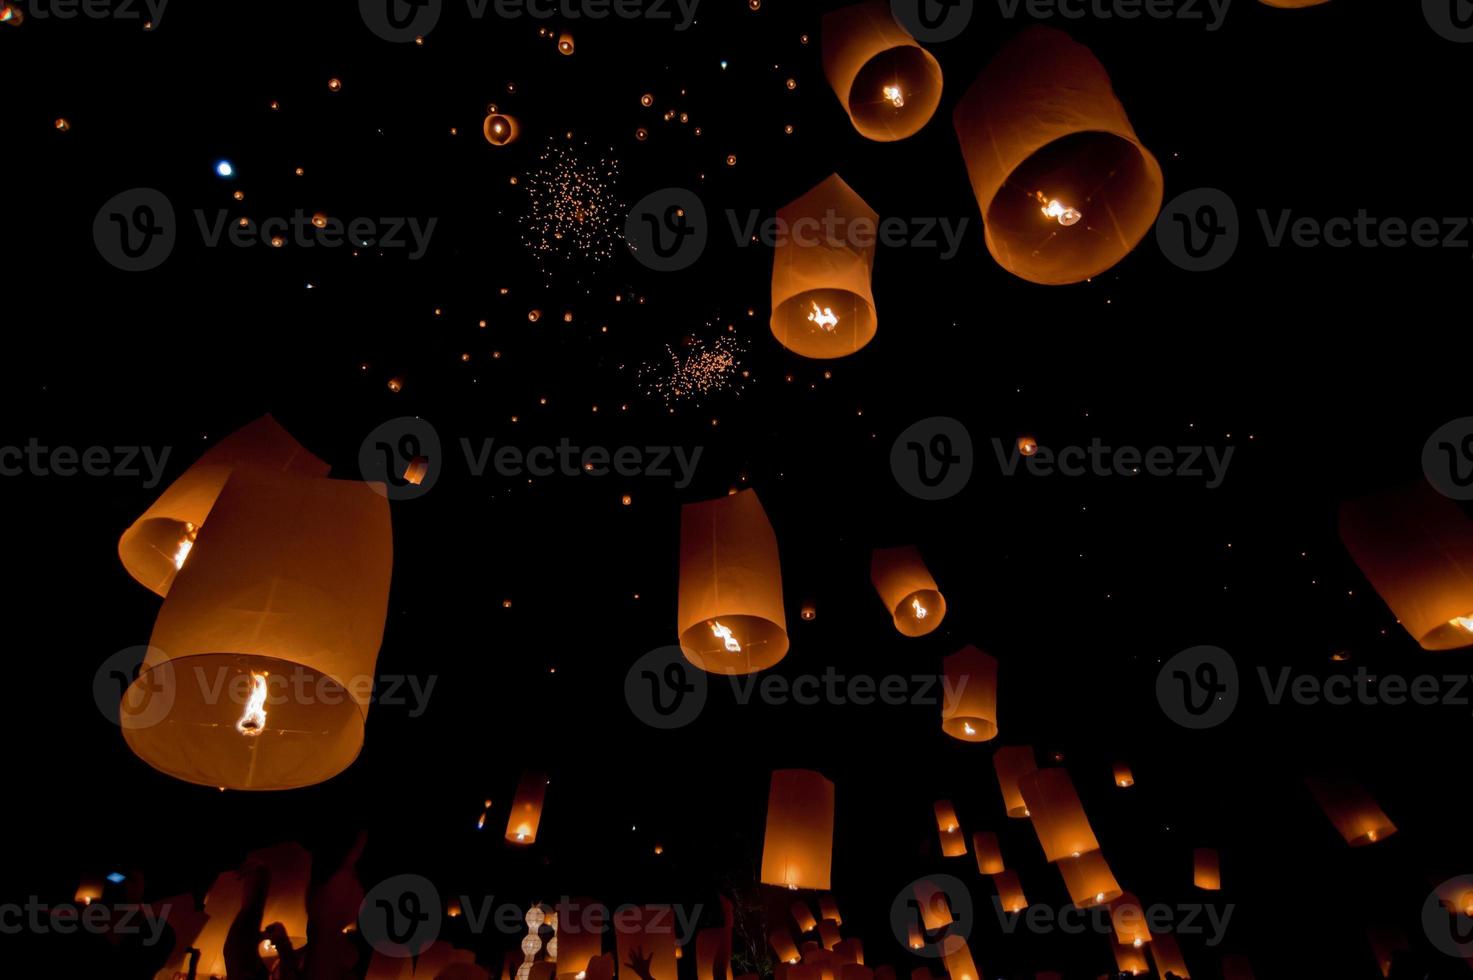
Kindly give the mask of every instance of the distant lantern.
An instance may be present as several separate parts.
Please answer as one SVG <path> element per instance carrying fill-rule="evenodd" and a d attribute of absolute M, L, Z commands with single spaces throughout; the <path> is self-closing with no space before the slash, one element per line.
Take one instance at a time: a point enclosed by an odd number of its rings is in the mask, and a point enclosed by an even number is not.
<path fill-rule="evenodd" d="M 326 212 L 319 211 L 314 214 L 311 220 L 314 227 L 321 229 L 326 228 L 329 218 Z"/>
<path fill-rule="evenodd" d="M 816 604 L 810 600 L 802 604 L 800 613 L 802 621 L 812 621 L 816 619 Z"/>
<path fill-rule="evenodd" d="M 520 129 L 517 119 L 506 113 L 490 111 L 483 120 L 483 135 L 487 142 L 495 146 L 503 146 L 515 141 L 519 135 Z"/>
<path fill-rule="evenodd" d="M 1024 436 L 1018 438 L 1017 443 L 1017 447 L 1020 454 L 1025 457 L 1031 457 L 1037 454 L 1039 447 L 1037 441 L 1031 436 Z"/>
<path fill-rule="evenodd" d="M 647 906 L 625 906 L 616 911 L 621 926 L 615 930 L 620 976 L 632 976 L 632 972 L 626 973 L 622 965 L 629 963 L 634 951 L 639 950 L 643 956 L 650 957 L 650 973 L 657 980 L 677 977 L 675 930 L 671 927 L 672 907 L 668 905 L 651 905 Z"/>
<path fill-rule="evenodd" d="M 946 613 L 946 603 L 918 550 L 911 546 L 877 549 L 872 553 L 871 580 L 898 630 L 906 636 L 916 637 L 928 634 L 939 626 Z"/>
<path fill-rule="evenodd" d="M 1143 907 L 1137 898 L 1129 893 L 1123 893 L 1109 903 L 1110 918 L 1116 941 L 1125 946 L 1139 947 L 1153 940 L 1150 932 Z"/>
<path fill-rule="evenodd" d="M 1003 910 L 1008 913 L 1015 913 L 1023 911 L 1029 906 L 1022 888 L 1016 871 L 1009 869 L 993 875 L 993 881 L 997 891 L 999 902 Z"/>
<path fill-rule="evenodd" d="M 556 907 L 559 926 L 557 938 L 557 967 L 559 980 L 575 980 L 579 974 L 587 972 L 590 962 L 602 954 L 602 934 L 609 915 L 606 908 L 589 897 L 564 897 Z"/>
<path fill-rule="evenodd" d="M 818 901 L 820 912 L 820 919 L 829 920 L 841 926 L 843 921 L 835 899 L 830 895 L 821 895 Z"/>
<path fill-rule="evenodd" d="M 877 332 L 877 318 L 871 286 L 878 214 L 836 173 L 778 211 L 778 222 L 790 231 L 776 243 L 771 284 L 771 331 L 782 346 L 806 358 L 830 359 L 853 354 L 869 343 Z"/>
<path fill-rule="evenodd" d="M 331 92 L 340 92 L 342 88 L 342 83 L 339 78 L 333 77 L 328 80 L 328 87 Z"/>
<path fill-rule="evenodd" d="M 945 966 L 951 980 L 983 980 L 974 962 L 968 946 L 964 939 L 948 935 L 942 942 L 942 946 Z"/>
<path fill-rule="evenodd" d="M 1383 977 L 1390 977 L 1397 952 L 1410 951 L 1410 944 L 1404 930 L 1394 926 L 1373 926 L 1368 928 L 1367 937 L 1378 968 Z"/>
<path fill-rule="evenodd" d="M 817 921 L 807 904 L 801 900 L 791 904 L 790 911 L 801 933 L 812 932 L 817 926 Z"/>
<path fill-rule="evenodd" d="M 1127 764 L 1120 762 L 1114 764 L 1113 771 L 1115 786 L 1122 788 L 1128 788 L 1133 786 L 1135 782 L 1131 770 Z"/>
<path fill-rule="evenodd" d="M 978 831 L 973 834 L 973 846 L 979 871 L 983 874 L 993 875 L 1000 874 L 1005 870 L 1005 866 L 996 833 L 985 831 Z"/>
<path fill-rule="evenodd" d="M 834 785 L 820 773 L 798 769 L 774 770 L 771 776 L 760 878 L 762 883 L 794 888 L 827 889 L 830 885 L 834 822 Z"/>
<path fill-rule="evenodd" d="M 753 673 L 778 664 L 787 652 L 788 643 L 776 536 L 755 491 L 746 490 L 718 498 L 685 505 L 682 509 L 678 625 L 681 650 L 693 664 L 711 673 L 732 675 Z"/>
<path fill-rule="evenodd" d="M 102 898 L 104 893 L 103 881 L 101 877 L 88 876 L 81 880 L 72 898 L 75 904 L 86 906 Z"/>
<path fill-rule="evenodd" d="M 1111 940 L 1118 972 L 1134 977 L 1150 973 L 1150 967 L 1143 947 L 1123 946 Z"/>
<path fill-rule="evenodd" d="M 1035 757 L 1031 746 L 1005 746 L 998 748 L 993 757 L 994 766 L 1008 817 L 1016 818 L 1027 818 L 1030 812 L 1021 792 L 1020 782 L 1023 777 L 1037 770 Z"/>
<path fill-rule="evenodd" d="M 954 808 L 948 799 L 934 802 L 933 809 L 938 829 L 942 854 L 946 857 L 966 856 L 967 850 L 965 838 Z"/>
<path fill-rule="evenodd" d="M 826 78 L 859 134 L 875 141 L 893 141 L 903 139 L 919 131 L 933 117 L 942 96 L 943 78 L 939 62 L 897 23 L 886 0 L 868 0 L 827 13 L 822 22 L 822 60 Z"/>
<path fill-rule="evenodd" d="M 558 38 L 557 45 L 559 53 L 565 56 L 569 56 L 573 54 L 575 49 L 574 40 L 572 34 L 567 32 L 562 32 Z"/>
<path fill-rule="evenodd" d="M 54 125 L 55 129 L 60 132 L 68 132 L 71 128 L 68 120 L 64 117 L 60 117 L 55 120 Z"/>
<path fill-rule="evenodd" d="M 1077 857 L 1067 857 L 1056 862 L 1073 904 L 1078 908 L 1085 909 L 1109 903 L 1120 897 L 1123 892 L 1101 852 L 1096 849 L 1084 853 Z"/>
<path fill-rule="evenodd" d="M 943 659 L 944 679 L 944 692 L 942 708 L 942 727 L 945 732 L 955 738 L 970 742 L 986 742 L 997 736 L 997 661 L 974 646 L 969 645 Z"/>
<path fill-rule="evenodd" d="M 1339 534 L 1353 559 L 1404 628 L 1425 650 L 1445 650 L 1473 645 L 1473 524 L 1458 505 L 1422 481 L 1341 505 L 1339 516 Z"/>
<path fill-rule="evenodd" d="M 520 779 L 509 814 L 505 835 L 505 839 L 515 844 L 531 844 L 535 842 L 543 808 L 547 781 L 545 774 L 538 772 L 526 772 Z"/>
<path fill-rule="evenodd" d="M 1194 885 L 1199 889 L 1216 891 L 1221 889 L 1221 879 L 1218 852 L 1213 848 L 1196 848 L 1193 853 L 1194 877 Z"/>
<path fill-rule="evenodd" d="M 1079 798 L 1067 771 L 1062 768 L 1039 769 L 1021 778 L 1020 785 L 1035 830 L 1049 862 L 1056 862 L 1098 850 L 1099 846 Z"/>
<path fill-rule="evenodd" d="M 800 953 L 788 930 L 783 928 L 769 930 L 769 940 L 775 953 L 782 962 L 788 964 L 797 964 L 800 958 Z"/>
<path fill-rule="evenodd" d="M 1441 905 L 1451 913 L 1473 918 L 1473 879 L 1468 876 L 1457 876 L 1437 885 L 1434 890 Z"/>
<path fill-rule="evenodd" d="M 907 944 L 910 949 L 914 950 L 918 950 L 924 947 L 925 943 L 922 925 L 918 920 L 911 920 L 908 925 L 907 930 Z"/>
<path fill-rule="evenodd" d="M 832 951 L 837 947 L 842 940 L 842 936 L 839 925 L 827 919 L 819 923 L 818 930 L 819 937 L 824 949 Z"/>
<path fill-rule="evenodd" d="M 1318 804 L 1346 841 L 1352 847 L 1369 845 L 1383 840 L 1396 832 L 1395 826 L 1366 790 L 1357 783 L 1347 780 L 1323 778 L 1312 778 L 1305 781 Z"/>
<path fill-rule="evenodd" d="M 240 467 L 219 485 L 197 464 L 160 498 L 207 511 L 188 557 L 167 589 L 141 669 L 122 699 L 120 725 L 128 745 L 143 761 L 178 779 L 207 786 L 260 790 L 286 789 L 317 784 L 348 768 L 361 749 L 370 697 L 363 680 L 373 677 L 386 618 L 392 567 L 392 534 L 388 501 L 381 486 Z M 181 511 L 156 511 L 165 527 L 182 528 L 190 519 Z M 184 683 L 185 668 L 215 677 L 217 686 Z M 130 540 L 126 533 L 120 547 L 126 561 Z M 317 692 L 307 699 L 294 692 Z"/>
<path fill-rule="evenodd" d="M 955 920 L 946 891 L 929 879 L 923 877 L 914 883 L 916 905 L 925 929 L 929 931 L 934 931 L 947 927 Z"/>
<path fill-rule="evenodd" d="M 1169 932 L 1155 933 L 1149 946 L 1151 958 L 1159 976 L 1165 977 L 1172 973 L 1181 980 L 1190 980 L 1191 976 L 1174 935 Z"/>
<path fill-rule="evenodd" d="M 974 192 L 982 213 L 987 248 L 1004 269 L 1028 281 L 1050 285 L 1075 283 L 1103 273 L 1121 261 L 1154 225 L 1165 187 L 1159 164 L 1137 137 L 1103 67 L 1089 50 L 1057 29 L 1033 26 L 1014 37 L 982 72 L 958 103 L 953 120 Z"/>

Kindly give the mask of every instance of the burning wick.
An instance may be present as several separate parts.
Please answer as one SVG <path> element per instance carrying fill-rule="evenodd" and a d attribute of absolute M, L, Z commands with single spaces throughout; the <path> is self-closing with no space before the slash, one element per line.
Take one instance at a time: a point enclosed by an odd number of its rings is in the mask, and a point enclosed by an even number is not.
<path fill-rule="evenodd" d="M 920 620 L 925 619 L 928 614 L 928 610 L 921 604 L 919 598 L 913 598 L 912 605 L 913 611 L 916 619 Z"/>
<path fill-rule="evenodd" d="M 181 569 L 191 550 L 197 534 L 198 529 L 193 523 L 185 522 L 185 535 L 179 543 L 175 554 L 172 560 L 177 570 Z"/>
<path fill-rule="evenodd" d="M 242 715 L 236 724 L 237 731 L 244 735 L 251 736 L 259 735 L 266 725 L 267 715 L 265 705 L 267 694 L 267 672 L 252 671 L 253 688 Z"/>
<path fill-rule="evenodd" d="M 516 835 L 516 840 L 521 841 L 525 840 L 527 835 L 525 831 L 519 831 Z"/>
<path fill-rule="evenodd" d="M 714 636 L 723 640 L 726 650 L 733 653 L 740 653 L 742 650 L 740 643 L 735 639 L 729 627 L 723 625 L 713 620 L 711 624 L 712 631 Z"/>
<path fill-rule="evenodd" d="M 892 106 L 898 109 L 904 107 L 905 103 L 903 93 L 898 85 L 888 85 L 883 87 L 883 94 L 885 99 L 890 102 Z"/>
<path fill-rule="evenodd" d="M 964 733 L 968 735 L 972 735 L 976 734 L 976 730 L 968 723 L 964 721 Z"/>
<path fill-rule="evenodd" d="M 1096 894 L 1095 899 L 1097 903 L 1103 903 L 1105 897 L 1103 892 L 1101 892 Z"/>
<path fill-rule="evenodd" d="M 820 328 L 831 333 L 837 325 L 839 319 L 829 307 L 820 308 L 816 301 L 812 301 L 812 310 L 806 319 L 813 322 Z"/>
<path fill-rule="evenodd" d="M 1458 627 L 1468 632 L 1473 633 L 1473 617 L 1463 616 L 1450 619 L 1450 624 Z"/>
<path fill-rule="evenodd" d="M 1143 940 L 1139 938 L 1135 938 L 1133 942 L 1133 946 L 1137 948 L 1141 947 L 1143 944 Z"/>
<path fill-rule="evenodd" d="M 1057 219 L 1059 224 L 1066 227 L 1074 225 L 1082 219 L 1082 214 L 1079 210 L 1064 205 L 1056 199 L 1046 200 L 1041 192 L 1036 194 L 1038 201 L 1044 206 L 1040 209 L 1046 217 Z"/>

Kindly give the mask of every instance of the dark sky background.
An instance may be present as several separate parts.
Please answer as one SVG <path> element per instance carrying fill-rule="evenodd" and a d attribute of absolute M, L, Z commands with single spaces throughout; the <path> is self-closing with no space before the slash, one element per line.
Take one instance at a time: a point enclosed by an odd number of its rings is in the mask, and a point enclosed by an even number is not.
<path fill-rule="evenodd" d="M 1470 708 L 1267 706 L 1254 670 L 1473 673 L 1469 652 L 1425 654 L 1401 629 L 1338 544 L 1334 509 L 1345 497 L 1419 477 L 1421 447 L 1434 428 L 1470 412 L 1462 294 L 1473 249 L 1267 248 L 1256 212 L 1442 218 L 1473 214 L 1466 177 L 1468 51 L 1431 31 L 1417 5 L 1343 1 L 1300 12 L 1234 0 L 1220 29 L 1182 21 L 1054 21 L 1096 52 L 1166 178 L 1166 198 L 1203 185 L 1227 191 L 1245 221 L 1239 252 L 1219 271 L 1192 275 L 1169 263 L 1150 234 L 1127 260 L 1090 283 L 1048 289 L 1009 276 L 987 255 L 949 112 L 991 53 L 1024 25 L 984 3 L 961 38 L 932 47 L 947 76 L 941 110 L 915 138 L 879 145 L 855 133 L 822 75 L 818 3 L 703 0 L 696 24 L 549 22 L 575 34 L 576 54 L 562 58 L 534 21 L 475 20 L 452 2 L 423 46 L 389 44 L 369 33 L 352 4 L 179 3 L 152 32 L 124 20 L 28 21 L 0 32 L 7 180 L 0 229 L 7 248 L 0 445 L 167 446 L 172 480 L 210 444 L 267 411 L 347 479 L 367 433 L 393 417 L 424 416 L 447 448 L 444 472 L 423 498 L 394 502 L 395 575 L 378 672 L 436 681 L 424 712 L 376 704 L 357 764 L 325 785 L 279 794 L 222 793 L 173 781 L 138 760 L 92 702 L 93 673 L 111 653 L 147 642 L 159 601 L 125 574 L 116 538 L 159 492 L 136 477 L 4 477 L 11 679 L 1 712 L 10 796 L 3 895 L 64 901 L 88 869 L 141 870 L 155 898 L 206 885 L 255 846 L 300 839 L 327 870 L 361 826 L 370 831 L 363 882 L 412 870 L 457 893 L 521 902 L 585 893 L 607 901 L 713 903 L 717 889 L 754 880 L 771 769 L 818 768 L 838 786 L 833 890 L 871 965 L 920 966 L 889 934 L 890 900 L 921 873 L 949 871 L 991 901 L 973 860 L 939 857 L 931 802 L 952 798 L 966 831 L 996 829 L 1030 899 L 1057 906 L 1068 898 L 1026 822 L 1005 819 L 987 745 L 963 745 L 940 732 L 935 706 L 740 705 L 721 684 L 689 728 L 659 733 L 633 717 L 622 694 L 626 670 L 644 652 L 674 642 L 680 504 L 755 486 L 778 534 L 792 647 L 778 675 L 930 673 L 965 642 L 1001 660 L 1000 739 L 1063 755 L 1118 879 L 1148 903 L 1192 902 L 1191 849 L 1217 846 L 1233 918 L 1221 948 L 1181 941 L 1194 976 L 1215 977 L 1222 951 L 1247 953 L 1261 977 L 1374 977 L 1366 924 L 1393 921 L 1423 947 L 1420 909 L 1433 883 L 1473 869 L 1463 797 Z M 836 170 L 881 214 L 970 219 L 961 253 L 882 248 L 874 272 L 879 335 L 858 355 L 820 363 L 784 351 L 767 330 L 770 251 L 735 247 L 723 223 L 690 271 L 654 273 L 625 253 L 544 275 L 521 240 L 524 183 L 549 141 L 619 161 L 615 195 L 626 204 L 667 185 L 694 188 L 711 213 L 775 210 Z M 190 217 L 162 268 L 128 275 L 101 260 L 89 230 L 103 201 L 137 185 L 161 189 L 179 212 L 437 217 L 425 257 L 334 249 L 202 247 Z M 579 476 L 526 481 L 469 474 L 458 440 L 551 444 L 702 447 L 695 480 Z M 1027 432 L 1046 445 L 1235 447 L 1222 487 L 1187 477 L 1002 476 L 991 449 Z M 1248 683 L 1237 713 L 1219 729 L 1192 733 L 1170 722 L 1154 697 L 1159 663 L 1198 643 L 1231 651 Z M 890 444 L 911 423 L 942 414 L 963 421 L 977 446 L 975 476 L 959 496 L 930 504 L 905 494 L 889 471 Z M 984 977 L 1096 976 L 1114 965 L 1100 937 L 1004 935 L 987 912 L 971 945 Z M 949 604 L 943 628 L 919 640 L 896 633 L 868 581 L 871 548 L 919 544 Z M 669 408 L 639 383 L 640 366 L 725 332 L 745 340 L 743 385 Z M 1300 780 L 1326 768 L 1357 775 L 1401 829 L 1390 841 L 1352 852 L 1315 807 Z M 538 844 L 518 851 L 500 840 L 506 804 L 526 768 L 553 775 Z M 496 149 L 479 135 L 488 102 L 520 118 L 520 140 Z M 517 935 L 457 936 L 495 970 Z M 60 937 L 22 937 L 50 957 L 70 952 Z M 473 829 L 484 797 L 502 814 L 484 834 Z M 1129 761 L 1137 786 L 1112 786 L 1114 759 Z"/>

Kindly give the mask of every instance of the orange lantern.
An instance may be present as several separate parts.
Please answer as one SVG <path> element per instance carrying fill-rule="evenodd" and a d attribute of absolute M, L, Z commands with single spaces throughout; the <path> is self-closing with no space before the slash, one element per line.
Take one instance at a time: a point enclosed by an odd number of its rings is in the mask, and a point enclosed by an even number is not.
<path fill-rule="evenodd" d="M 1221 884 L 1219 857 L 1215 850 L 1210 848 L 1198 848 L 1193 851 L 1194 873 L 1194 885 L 1198 888 L 1205 890 L 1220 890 Z"/>
<path fill-rule="evenodd" d="M 939 800 L 933 806 L 940 837 L 942 854 L 946 857 L 957 857 L 966 855 L 966 843 L 952 803 L 948 800 Z"/>
<path fill-rule="evenodd" d="M 1119 897 L 1109 903 L 1111 922 L 1116 940 L 1119 944 L 1137 948 L 1151 941 L 1153 937 L 1149 930 L 1144 911 L 1136 897 L 1129 893 L 1122 893 Z"/>
<path fill-rule="evenodd" d="M 1191 975 L 1182 956 L 1179 946 L 1172 933 L 1155 933 L 1150 946 L 1150 955 L 1159 975 L 1165 977 L 1169 973 L 1174 974 L 1182 980 L 1190 980 Z"/>
<path fill-rule="evenodd" d="M 1098 850 L 1099 846 L 1075 789 L 1066 770 L 1061 768 L 1039 769 L 1022 777 L 1019 785 L 1035 830 L 1049 862 L 1055 862 Z"/>
<path fill-rule="evenodd" d="M 256 863 L 264 866 L 269 877 L 267 899 L 262 915 L 262 927 L 275 922 L 281 922 L 295 949 L 300 948 L 307 943 L 307 892 L 311 877 L 311 857 L 309 852 L 298 843 L 288 842 L 252 852 L 247 856 L 246 867 Z M 263 953 L 275 954 L 268 941 L 262 940 Z"/>
<path fill-rule="evenodd" d="M 945 966 L 951 980 L 982 980 L 981 974 L 977 970 L 968 946 L 964 939 L 948 936 L 943 942 L 943 951 Z"/>
<path fill-rule="evenodd" d="M 871 575 L 872 582 L 898 630 L 906 636 L 916 637 L 928 634 L 939 626 L 946 613 L 945 601 L 916 548 L 912 546 L 875 549 L 872 556 Z"/>
<path fill-rule="evenodd" d="M 847 962 L 840 965 L 837 976 L 838 980 L 875 980 L 876 975 L 875 971 L 858 962 Z M 850 942 L 857 942 L 857 940 L 850 940 Z"/>
<path fill-rule="evenodd" d="M 624 965 L 629 963 L 634 950 L 640 950 L 643 956 L 651 957 L 650 972 L 656 978 L 677 977 L 675 932 L 671 925 L 674 920 L 673 909 L 668 905 L 624 906 L 614 912 L 620 926 L 616 930 L 618 959 L 621 975 L 633 977 L 632 972 L 626 974 Z"/>
<path fill-rule="evenodd" d="M 1115 783 L 1117 787 L 1124 788 L 1128 788 L 1134 785 L 1134 780 L 1133 775 L 1128 765 L 1120 762 L 1116 762 L 1113 768 Z"/>
<path fill-rule="evenodd" d="M 897 23 L 886 0 L 871 0 L 829 12 L 823 19 L 822 59 L 825 75 L 859 134 L 876 141 L 895 141 L 915 134 L 930 120 L 940 102 L 943 84 L 940 64 Z"/>
<path fill-rule="evenodd" d="M 573 980 L 579 973 L 587 973 L 590 962 L 602 955 L 602 933 L 608 919 L 607 910 L 599 903 L 588 897 L 564 898 L 556 906 L 557 936 L 557 977 Z"/>
<path fill-rule="evenodd" d="M 88 906 L 94 901 L 100 900 L 104 894 L 103 880 L 99 877 L 87 876 L 82 879 L 74 893 L 73 902 L 79 905 Z"/>
<path fill-rule="evenodd" d="M 1067 858 L 1056 862 L 1064 881 L 1072 902 L 1077 908 L 1086 909 L 1112 902 L 1123 894 L 1100 850 L 1092 850 L 1073 858 Z"/>
<path fill-rule="evenodd" d="M 1005 867 L 997 836 L 994 832 L 979 831 L 973 834 L 973 845 L 979 870 L 983 874 L 995 875 L 1003 872 Z"/>
<path fill-rule="evenodd" d="M 1466 876 L 1457 876 L 1437 885 L 1434 890 L 1440 902 L 1450 913 L 1473 917 L 1473 879 Z"/>
<path fill-rule="evenodd" d="M 817 922 L 807 904 L 801 900 L 792 904 L 790 908 L 791 913 L 801 933 L 812 932 L 817 926 Z"/>
<path fill-rule="evenodd" d="M 1016 872 L 1012 870 L 1005 870 L 992 876 L 997 891 L 1000 904 L 1003 910 L 1008 913 L 1017 913 L 1023 911 L 1029 906 Z"/>
<path fill-rule="evenodd" d="M 836 924 L 842 925 L 842 919 L 835 900 L 831 895 L 823 895 L 819 897 L 820 918 L 832 921 Z"/>
<path fill-rule="evenodd" d="M 503 146 L 515 141 L 519 135 L 520 129 L 517 119 L 512 115 L 496 111 L 493 107 L 483 120 L 483 135 L 487 142 L 495 146 Z"/>
<path fill-rule="evenodd" d="M 776 537 L 755 491 L 748 490 L 682 507 L 678 624 L 681 650 L 692 663 L 708 672 L 729 675 L 754 673 L 779 663 L 787 652 L 788 644 Z"/>
<path fill-rule="evenodd" d="M 784 928 L 779 928 L 769 931 L 769 940 L 775 953 L 783 963 L 792 964 L 798 963 L 800 958 L 799 951 L 788 930 Z"/>
<path fill-rule="evenodd" d="M 914 891 L 921 920 L 926 930 L 933 931 L 949 926 L 954 920 L 947 893 L 928 879 L 922 878 L 915 883 Z"/>
<path fill-rule="evenodd" d="M 575 50 L 575 43 L 572 34 L 567 32 L 562 32 L 558 39 L 557 45 L 559 53 L 565 56 L 571 56 Z"/>
<path fill-rule="evenodd" d="M 878 216 L 844 180 L 835 173 L 777 212 L 779 226 L 790 230 L 775 246 L 771 290 L 771 330 L 780 344 L 797 354 L 814 359 L 831 359 L 851 354 L 866 346 L 878 330 L 871 281 Z"/>
<path fill-rule="evenodd" d="M 516 844 L 529 845 L 535 842 L 543 808 L 547 779 L 542 772 L 525 772 L 520 779 L 510 811 L 505 833 L 505 840 Z"/>
<path fill-rule="evenodd" d="M 154 768 L 188 782 L 224 788 L 272 790 L 312 785 L 334 776 L 353 762 L 361 748 L 377 654 L 384 628 L 392 566 L 392 536 L 387 498 L 379 485 L 304 477 L 241 467 L 230 473 L 210 506 L 188 559 L 167 588 L 142 667 L 122 699 L 120 725 L 131 750 Z"/>
<path fill-rule="evenodd" d="M 1400 928 L 1389 926 L 1373 926 L 1368 929 L 1367 936 L 1378 967 L 1383 977 L 1389 977 L 1397 953 L 1408 951 L 1410 947 L 1407 937 Z"/>
<path fill-rule="evenodd" d="M 696 938 L 696 980 L 725 980 L 731 976 L 731 925 L 698 930 Z"/>
<path fill-rule="evenodd" d="M 825 950 L 834 950 L 843 939 L 838 925 L 829 920 L 825 920 L 819 923 L 818 930 L 820 940 Z"/>
<path fill-rule="evenodd" d="M 834 947 L 835 960 L 842 967 L 848 965 L 864 965 L 864 957 L 862 941 L 855 936 L 841 941 Z"/>
<path fill-rule="evenodd" d="M 907 931 L 907 943 L 909 948 L 913 950 L 921 949 L 924 945 L 924 934 L 921 923 L 915 920 L 908 922 Z"/>
<path fill-rule="evenodd" d="M 1426 650 L 1445 650 L 1473 645 L 1473 525 L 1458 505 L 1423 482 L 1342 504 L 1339 515 L 1339 533 L 1349 553 L 1407 632 Z"/>
<path fill-rule="evenodd" d="M 997 736 L 997 661 L 973 646 L 969 645 L 944 659 L 944 693 L 942 709 L 942 728 L 948 734 L 963 741 L 976 742 L 987 741 Z"/>
<path fill-rule="evenodd" d="M 1022 795 L 1020 784 L 1023 777 L 1037 770 L 1034 754 L 1031 746 L 1003 746 L 994 753 L 993 760 L 1007 814 L 1011 818 L 1025 818 L 1029 816 L 1028 806 Z"/>
<path fill-rule="evenodd" d="M 1074 283 L 1102 273 L 1121 261 L 1154 225 L 1165 187 L 1158 162 L 1139 140 L 1112 88 L 1108 74 L 1090 51 L 1059 30 L 1033 26 L 1014 37 L 976 79 L 954 110 L 953 121 L 982 216 L 988 250 L 1007 271 L 1032 282 L 1050 285 Z"/>
<path fill-rule="evenodd" d="M 1140 976 L 1148 973 L 1150 968 L 1143 948 L 1122 945 L 1112 942 L 1118 972 L 1133 976 Z"/>
<path fill-rule="evenodd" d="M 797 769 L 785 769 L 772 772 L 762 859 L 761 881 L 766 884 L 780 885 L 791 889 L 804 888 L 827 889 L 830 885 L 834 816 L 834 785 L 820 773 Z"/>
<path fill-rule="evenodd" d="M 1395 826 L 1362 786 L 1348 780 L 1313 778 L 1306 780 L 1309 790 L 1321 808 L 1350 846 L 1363 846 L 1383 840 L 1396 832 Z"/>

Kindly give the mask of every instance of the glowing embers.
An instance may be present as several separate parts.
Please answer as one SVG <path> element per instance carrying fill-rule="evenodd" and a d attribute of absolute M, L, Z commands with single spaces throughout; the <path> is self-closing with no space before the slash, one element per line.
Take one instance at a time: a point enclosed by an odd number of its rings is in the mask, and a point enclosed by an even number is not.
<path fill-rule="evenodd" d="M 1041 210 L 1045 217 L 1056 219 L 1061 226 L 1069 227 L 1079 222 L 1083 216 L 1079 210 L 1065 205 L 1056 199 L 1050 199 L 1040 192 L 1036 192 L 1036 197 L 1042 206 Z"/>
<path fill-rule="evenodd" d="M 235 725 L 237 732 L 247 736 L 257 736 L 264 730 L 267 722 L 266 704 L 268 692 L 268 671 L 252 671 L 250 675 L 251 679 L 251 686 L 242 715 Z"/>
<path fill-rule="evenodd" d="M 883 88 L 882 93 L 884 99 L 890 103 L 896 109 L 904 108 L 905 104 L 904 93 L 899 85 L 888 85 Z"/>
<path fill-rule="evenodd" d="M 733 653 L 742 653 L 742 647 L 739 641 L 734 637 L 730 628 L 713 620 L 710 624 L 714 636 L 723 641 L 726 651 Z"/>
<path fill-rule="evenodd" d="M 176 548 L 172 559 L 176 571 L 182 568 L 193 547 L 198 531 L 197 526 L 189 522 L 184 522 L 184 531 Z"/>
<path fill-rule="evenodd" d="M 837 326 L 840 318 L 834 314 L 831 307 L 820 307 L 816 301 L 812 301 L 812 309 L 809 313 L 807 319 L 815 324 L 818 328 L 831 333 Z"/>

